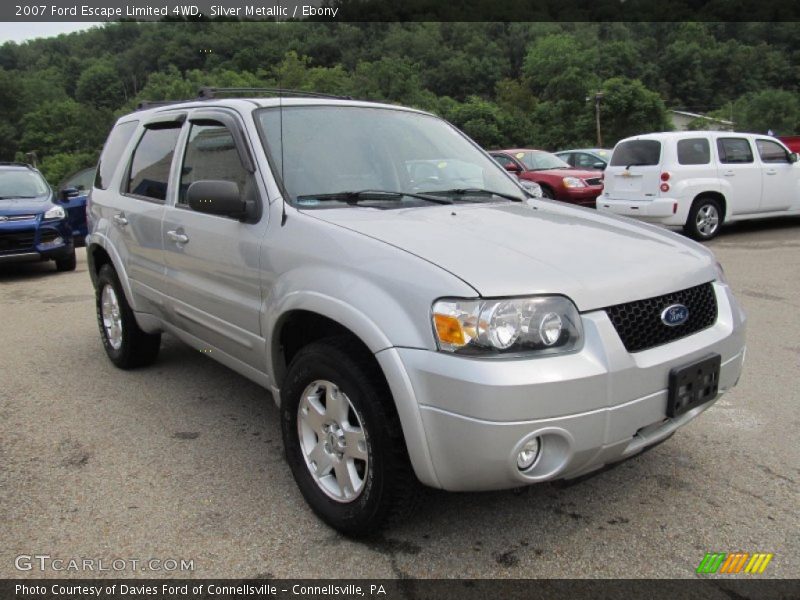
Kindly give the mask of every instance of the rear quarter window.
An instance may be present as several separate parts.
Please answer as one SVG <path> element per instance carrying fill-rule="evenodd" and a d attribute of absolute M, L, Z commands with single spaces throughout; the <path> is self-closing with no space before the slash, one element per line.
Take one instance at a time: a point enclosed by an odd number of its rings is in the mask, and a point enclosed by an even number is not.
<path fill-rule="evenodd" d="M 611 161 L 610 166 L 651 166 L 658 165 L 660 161 L 661 149 L 661 143 L 656 140 L 633 140 L 619 143 L 614 150 Z"/>
<path fill-rule="evenodd" d="M 688 138 L 690 139 L 679 140 L 677 144 L 678 163 L 682 165 L 702 165 L 710 163 L 710 145 L 708 140 L 704 138 Z"/>

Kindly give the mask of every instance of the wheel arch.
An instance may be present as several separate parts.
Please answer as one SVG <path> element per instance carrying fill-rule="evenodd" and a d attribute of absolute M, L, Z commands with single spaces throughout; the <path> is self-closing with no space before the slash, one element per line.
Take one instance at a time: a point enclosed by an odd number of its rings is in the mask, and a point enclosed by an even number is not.
<path fill-rule="evenodd" d="M 694 206 L 696 202 L 704 198 L 710 198 L 715 200 L 719 203 L 722 212 L 721 217 L 721 222 L 725 220 L 728 213 L 727 202 L 725 197 L 720 191 L 703 191 L 695 195 L 692 201 L 692 206 Z"/>
<path fill-rule="evenodd" d="M 97 284 L 97 277 L 102 266 L 110 263 L 116 272 L 124 291 L 128 303 L 132 310 L 136 311 L 135 299 L 131 287 L 130 282 L 124 269 L 122 260 L 115 248 L 105 238 L 99 237 L 96 234 L 91 236 L 91 240 L 87 240 L 86 251 L 90 277 L 94 286 Z"/>

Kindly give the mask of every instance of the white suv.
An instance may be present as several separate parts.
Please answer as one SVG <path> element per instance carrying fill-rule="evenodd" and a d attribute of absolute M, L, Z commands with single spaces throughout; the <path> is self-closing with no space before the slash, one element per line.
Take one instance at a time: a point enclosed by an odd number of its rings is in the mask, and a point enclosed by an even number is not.
<path fill-rule="evenodd" d="M 798 157 L 777 140 L 767 136 L 729 132 L 692 132 L 656 133 L 627 138 L 616 145 L 611 161 L 605 172 L 604 193 L 596 200 L 597 209 L 669 226 L 682 226 L 686 234 L 698 240 L 708 240 L 715 236 L 724 222 L 800 213 L 800 169 L 796 165 Z"/>

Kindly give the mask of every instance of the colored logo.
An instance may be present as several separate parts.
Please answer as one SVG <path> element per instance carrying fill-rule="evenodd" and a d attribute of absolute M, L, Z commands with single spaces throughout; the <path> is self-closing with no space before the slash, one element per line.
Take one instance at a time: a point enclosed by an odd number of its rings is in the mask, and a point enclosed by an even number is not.
<path fill-rule="evenodd" d="M 665 308 L 660 315 L 662 323 L 670 327 L 678 326 L 686 322 L 689 317 L 689 311 L 687 307 L 681 304 L 675 304 Z"/>
<path fill-rule="evenodd" d="M 769 553 L 706 553 L 703 559 L 695 571 L 699 574 L 736 574 L 740 573 L 755 574 L 762 574 L 775 554 Z"/>

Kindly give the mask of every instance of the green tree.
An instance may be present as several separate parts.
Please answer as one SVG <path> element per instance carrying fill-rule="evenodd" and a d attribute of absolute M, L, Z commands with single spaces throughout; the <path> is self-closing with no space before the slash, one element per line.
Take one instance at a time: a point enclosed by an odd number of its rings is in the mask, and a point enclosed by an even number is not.
<path fill-rule="evenodd" d="M 666 131 L 671 129 L 664 103 L 658 94 L 648 89 L 638 80 L 632 80 L 616 76 L 603 82 L 603 96 L 601 104 L 601 120 L 604 145 L 610 146 L 620 139 L 643 132 Z"/>
<path fill-rule="evenodd" d="M 78 101 L 96 108 L 113 110 L 120 107 L 126 99 L 126 95 L 123 83 L 116 69 L 104 61 L 97 61 L 81 73 L 76 86 L 75 96 Z"/>
<path fill-rule="evenodd" d="M 767 133 L 770 129 L 776 135 L 786 135 L 800 133 L 800 101 L 796 93 L 775 89 L 768 89 L 749 94 L 738 99 L 734 104 L 733 110 L 736 129 L 740 131 L 759 133 Z"/>

